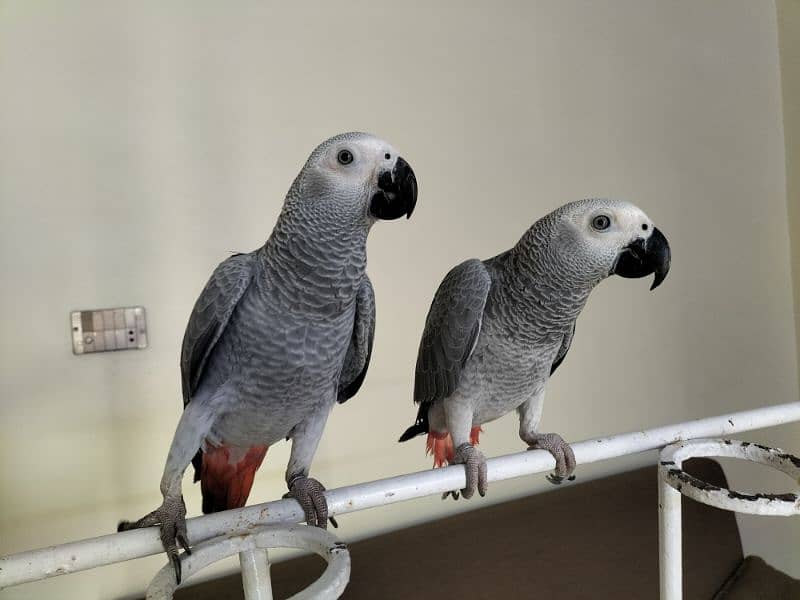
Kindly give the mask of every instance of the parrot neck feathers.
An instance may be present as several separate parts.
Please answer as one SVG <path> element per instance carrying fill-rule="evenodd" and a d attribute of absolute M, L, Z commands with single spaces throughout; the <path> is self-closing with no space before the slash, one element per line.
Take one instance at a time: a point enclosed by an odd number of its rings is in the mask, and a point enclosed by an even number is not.
<path fill-rule="evenodd" d="M 590 279 L 580 270 L 580 266 L 573 263 L 551 245 L 554 238 L 554 227 L 544 218 L 530 228 L 512 249 L 488 261 L 494 282 L 486 308 L 503 322 L 507 323 L 516 335 L 535 339 L 552 334 L 561 334 L 570 329 L 585 305 L 591 292 L 599 281 Z"/>
<path fill-rule="evenodd" d="M 554 223 L 554 214 L 550 214 L 538 221 L 526 231 L 516 245 L 510 250 L 505 271 L 512 272 L 512 276 L 525 284 L 541 290 L 546 295 L 567 296 L 580 299 L 581 309 L 592 290 L 605 276 L 598 277 L 594 269 L 590 268 L 582 258 L 579 252 L 569 251 L 570 240 L 566 240 L 562 230 Z"/>
<path fill-rule="evenodd" d="M 314 312 L 338 314 L 344 306 L 354 302 L 356 293 L 366 275 L 366 241 L 368 231 L 347 232 L 344 227 L 321 227 L 313 221 L 303 223 L 282 213 L 270 237 L 258 253 L 260 262 L 261 284 L 268 283 L 270 289 L 286 300 L 287 305 L 298 308 L 304 305 Z"/>

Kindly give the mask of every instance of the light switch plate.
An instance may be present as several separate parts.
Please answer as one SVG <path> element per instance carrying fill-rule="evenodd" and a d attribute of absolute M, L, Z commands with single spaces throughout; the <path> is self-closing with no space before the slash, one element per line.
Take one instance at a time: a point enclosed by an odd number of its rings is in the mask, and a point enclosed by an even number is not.
<path fill-rule="evenodd" d="M 130 349 L 143 349 L 147 347 L 147 331 L 145 309 L 140 306 L 131 307 L 77 311 L 71 313 L 73 351 L 76 355 L 80 354 Z"/>

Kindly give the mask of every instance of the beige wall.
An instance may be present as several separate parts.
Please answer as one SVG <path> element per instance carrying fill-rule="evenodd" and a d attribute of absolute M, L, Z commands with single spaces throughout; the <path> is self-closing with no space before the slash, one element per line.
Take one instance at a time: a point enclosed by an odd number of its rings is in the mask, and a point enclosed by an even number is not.
<path fill-rule="evenodd" d="M 529 223 L 563 202 L 592 195 L 616 196 L 638 202 L 668 235 L 674 250 L 673 270 L 666 284 L 651 294 L 645 281 L 610 280 L 597 290 L 581 318 L 572 352 L 549 388 L 543 426 L 574 440 L 792 400 L 798 392 L 786 210 L 783 132 L 775 7 L 770 2 L 627 2 L 383 3 L 338 2 L 291 8 L 257 3 L 0 2 L 0 273 L 3 289 L 0 311 L 0 554 L 111 532 L 120 517 L 135 517 L 156 506 L 163 459 L 181 409 L 178 364 L 179 340 L 193 301 L 213 267 L 232 250 L 250 250 L 266 239 L 293 176 L 317 141 L 342 130 L 363 129 L 383 135 L 404 153 L 420 177 L 421 199 L 412 221 L 377 225 L 370 240 L 370 270 L 378 297 L 378 326 L 372 369 L 360 396 L 333 412 L 312 470 L 329 488 L 429 467 L 421 439 L 401 446 L 394 441 L 415 416 L 409 393 L 418 337 L 433 290 L 449 267 L 467 257 L 491 255 L 510 246 Z M 142 304 L 148 309 L 151 346 L 143 351 L 74 357 L 69 343 L 68 314 L 71 309 Z M 445 504 L 434 498 L 343 517 L 339 533 L 345 540 L 548 488 L 542 476 L 494 485 L 487 499 Z M 107 598 L 141 589 L 163 560 L 161 556 L 0 592 L 2 598 Z M 741 522 L 747 549 L 800 576 L 799 524 L 765 519 Z M 250 496 L 253 502 L 280 496 L 288 446 L 273 447 Z M 491 456 L 522 449 L 513 416 L 487 426 L 482 448 Z M 746 435 L 800 453 L 797 426 Z M 653 461 L 650 454 L 579 469 L 582 480 Z M 189 513 L 199 513 L 199 489 L 185 486 Z M 733 481 L 746 488 L 757 476 L 736 468 Z"/>
<path fill-rule="evenodd" d="M 778 0 L 777 6 L 782 87 L 784 131 L 786 154 L 786 184 L 791 246 L 791 259 L 794 277 L 795 321 L 798 342 L 800 346 L 800 0 Z"/>

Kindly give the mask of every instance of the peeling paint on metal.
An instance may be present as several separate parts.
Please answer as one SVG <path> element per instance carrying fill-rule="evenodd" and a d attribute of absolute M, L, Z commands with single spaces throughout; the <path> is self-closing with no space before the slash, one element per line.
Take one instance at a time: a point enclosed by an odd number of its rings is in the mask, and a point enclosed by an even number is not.
<path fill-rule="evenodd" d="M 728 491 L 728 497 L 732 499 L 736 499 L 748 501 L 756 501 L 762 499 L 769 501 L 784 501 L 793 503 L 797 501 L 798 497 L 795 493 L 790 493 L 779 494 L 767 493 L 746 494 L 730 490 Z"/>
<path fill-rule="evenodd" d="M 669 475 L 685 483 L 703 491 L 719 491 L 721 488 L 708 483 L 688 474 L 680 469 L 669 469 Z"/>

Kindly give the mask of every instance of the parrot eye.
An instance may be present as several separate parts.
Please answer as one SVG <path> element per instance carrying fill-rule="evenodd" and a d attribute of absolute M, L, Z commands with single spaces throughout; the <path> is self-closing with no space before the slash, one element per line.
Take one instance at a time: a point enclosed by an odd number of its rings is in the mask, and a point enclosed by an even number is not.
<path fill-rule="evenodd" d="M 353 162 L 354 156 L 349 150 L 343 149 L 338 152 L 337 157 L 338 162 L 343 165 L 347 165 Z"/>
<path fill-rule="evenodd" d="M 599 231 L 603 231 L 609 228 L 610 224 L 610 220 L 608 216 L 604 215 L 599 215 L 594 217 L 592 221 L 592 226 L 595 230 Z"/>

